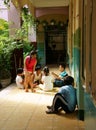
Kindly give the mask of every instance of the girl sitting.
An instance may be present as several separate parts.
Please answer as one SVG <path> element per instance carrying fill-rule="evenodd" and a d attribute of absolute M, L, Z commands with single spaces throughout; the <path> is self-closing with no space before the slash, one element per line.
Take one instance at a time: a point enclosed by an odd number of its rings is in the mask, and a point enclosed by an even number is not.
<path fill-rule="evenodd" d="M 45 75 L 43 75 L 41 80 L 42 84 L 39 84 L 39 88 L 45 91 L 49 91 L 53 89 L 53 84 L 52 80 L 53 80 L 49 72 L 49 69 L 46 65 L 43 69 L 43 74 Z"/>

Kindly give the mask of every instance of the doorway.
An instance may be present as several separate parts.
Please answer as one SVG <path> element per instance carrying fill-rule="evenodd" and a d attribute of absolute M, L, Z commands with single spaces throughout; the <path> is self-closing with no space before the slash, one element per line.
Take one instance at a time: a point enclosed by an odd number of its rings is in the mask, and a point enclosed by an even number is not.
<path fill-rule="evenodd" d="M 61 62 L 65 63 L 66 62 L 67 48 L 67 30 L 65 26 L 61 27 L 63 28 L 58 28 L 58 26 L 53 26 L 49 25 L 45 30 L 45 47 L 46 53 L 45 51 L 46 55 L 46 64 L 60 64 Z"/>

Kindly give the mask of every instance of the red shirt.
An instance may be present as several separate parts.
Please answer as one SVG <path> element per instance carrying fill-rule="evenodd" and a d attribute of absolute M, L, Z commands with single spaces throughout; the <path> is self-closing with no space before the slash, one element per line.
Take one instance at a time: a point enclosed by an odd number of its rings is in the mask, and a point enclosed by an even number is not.
<path fill-rule="evenodd" d="M 26 70 L 30 72 L 33 72 L 34 67 L 37 61 L 36 58 L 31 58 L 30 60 L 30 56 L 27 56 L 25 62 Z"/>

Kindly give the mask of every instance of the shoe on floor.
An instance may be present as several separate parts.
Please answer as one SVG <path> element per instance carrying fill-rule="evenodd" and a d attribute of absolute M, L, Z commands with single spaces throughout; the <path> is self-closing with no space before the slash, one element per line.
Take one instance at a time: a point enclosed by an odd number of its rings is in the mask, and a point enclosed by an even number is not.
<path fill-rule="evenodd" d="M 45 112 L 48 114 L 54 114 L 58 113 L 58 111 L 54 111 L 51 109 L 49 109 Z"/>
<path fill-rule="evenodd" d="M 51 106 L 47 106 L 48 109 L 51 109 L 53 107 Z"/>

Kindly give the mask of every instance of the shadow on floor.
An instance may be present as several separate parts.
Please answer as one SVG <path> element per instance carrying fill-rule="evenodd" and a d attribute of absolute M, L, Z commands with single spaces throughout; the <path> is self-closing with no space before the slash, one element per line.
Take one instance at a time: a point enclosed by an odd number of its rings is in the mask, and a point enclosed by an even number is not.
<path fill-rule="evenodd" d="M 76 110 L 72 113 L 66 113 L 62 110 L 63 111 L 59 111 L 61 112 L 57 114 L 58 116 L 65 117 L 70 119 L 74 119 L 75 118 L 76 119 L 78 115 L 78 110 Z"/>

